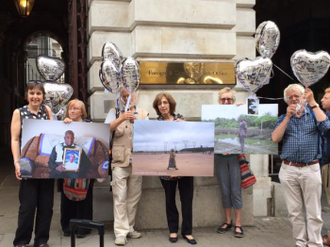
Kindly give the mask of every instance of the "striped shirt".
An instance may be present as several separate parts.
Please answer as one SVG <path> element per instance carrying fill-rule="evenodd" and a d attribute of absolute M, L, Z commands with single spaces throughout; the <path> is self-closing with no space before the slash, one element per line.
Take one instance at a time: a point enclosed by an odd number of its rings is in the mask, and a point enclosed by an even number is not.
<path fill-rule="evenodd" d="M 289 121 L 286 128 L 283 138 L 283 145 L 281 157 L 282 160 L 286 159 L 290 161 L 295 162 L 308 163 L 321 158 L 322 154 L 321 142 L 319 133 L 322 133 L 330 128 L 330 122 L 328 118 L 321 122 L 317 122 L 314 115 L 313 117 L 311 111 L 307 106 L 303 115 L 299 118 L 292 116 Z M 283 119 L 284 119 L 285 115 L 281 115 L 277 121 L 275 128 L 276 129 Z"/>

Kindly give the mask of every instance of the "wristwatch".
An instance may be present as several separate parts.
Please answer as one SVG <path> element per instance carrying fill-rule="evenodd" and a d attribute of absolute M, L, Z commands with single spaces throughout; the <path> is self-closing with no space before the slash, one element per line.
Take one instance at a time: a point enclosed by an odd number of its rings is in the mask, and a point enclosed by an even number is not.
<path fill-rule="evenodd" d="M 314 105 L 309 107 L 312 109 L 319 107 L 319 104 L 317 103 Z"/>

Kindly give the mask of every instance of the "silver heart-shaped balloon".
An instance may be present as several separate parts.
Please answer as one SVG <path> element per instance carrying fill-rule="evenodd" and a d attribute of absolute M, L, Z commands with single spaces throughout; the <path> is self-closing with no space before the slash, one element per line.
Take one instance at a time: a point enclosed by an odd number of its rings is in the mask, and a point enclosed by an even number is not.
<path fill-rule="evenodd" d="M 74 91 L 70 84 L 61 84 L 53 82 L 46 82 L 42 85 L 44 85 L 45 93 L 45 102 L 48 106 L 52 108 L 53 113 L 58 113 L 61 109 L 69 100 L 73 94 Z"/>
<path fill-rule="evenodd" d="M 258 27 L 256 31 L 255 37 L 256 43 L 256 48 L 261 56 L 270 58 L 273 56 L 277 49 L 279 45 L 280 41 L 280 32 L 277 26 L 274 22 L 270 21 L 266 21 L 261 23 Z"/>
<path fill-rule="evenodd" d="M 297 50 L 291 57 L 290 61 L 292 69 L 297 79 L 306 87 L 308 87 L 319 81 L 327 72 L 329 68 L 330 62 L 330 57 L 328 53 L 324 51 L 320 51 L 315 53 L 309 52 L 305 50 Z"/>
<path fill-rule="evenodd" d="M 122 77 L 123 86 L 131 93 L 133 93 L 138 87 L 140 83 L 139 68 L 138 62 L 133 59 L 134 58 L 129 57 L 124 60 L 121 71 Z"/>
<path fill-rule="evenodd" d="M 268 84 L 270 79 L 270 75 L 272 70 L 272 62 L 270 58 L 258 57 L 252 60 L 246 59 L 240 60 L 236 62 L 235 68 L 237 81 L 239 81 L 247 91 L 255 93 L 264 85 Z"/>
<path fill-rule="evenodd" d="M 49 57 L 44 55 L 39 55 L 36 59 L 37 68 L 39 72 L 45 80 L 55 81 L 57 80 L 61 77 L 65 70 L 65 64 L 63 60 L 58 58 Z"/>
<path fill-rule="evenodd" d="M 111 42 L 106 42 L 103 46 L 102 50 L 102 54 L 103 60 L 108 60 L 113 61 L 118 71 L 119 70 L 120 70 L 122 62 L 124 58 L 121 52 L 115 44 Z"/>
<path fill-rule="evenodd" d="M 120 73 L 116 67 L 115 63 L 114 62 L 109 60 L 105 60 L 101 65 L 100 67 L 99 76 L 101 81 L 103 85 L 108 91 L 113 93 L 117 93 L 121 85 L 121 78 Z"/>

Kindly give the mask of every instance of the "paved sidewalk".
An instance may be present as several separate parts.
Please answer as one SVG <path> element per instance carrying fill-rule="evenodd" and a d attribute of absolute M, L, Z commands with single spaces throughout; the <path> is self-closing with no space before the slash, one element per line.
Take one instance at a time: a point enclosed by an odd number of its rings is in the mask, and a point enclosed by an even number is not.
<path fill-rule="evenodd" d="M 193 234 L 198 242 L 197 246 L 204 247 L 214 246 L 229 247 L 290 247 L 294 245 L 291 226 L 286 217 L 256 217 L 254 223 L 254 227 L 245 227 L 245 237 L 241 239 L 234 238 L 233 231 L 222 234 L 215 233 L 217 226 L 210 228 L 194 228 Z M 18 198 L 18 187 L 19 183 L 14 177 L 14 172 L 11 165 L 7 166 L 3 165 L 9 161 L 3 161 L 0 169 L 0 247 L 11 247 L 17 225 L 17 214 L 19 205 Z M 178 242 L 174 244 L 168 241 L 168 230 L 152 230 L 148 231 L 142 231 L 142 239 L 130 239 L 126 246 L 149 247 L 176 246 L 174 247 L 190 246 L 180 235 Z M 70 247 L 70 237 L 65 237 L 61 234 L 59 219 L 60 218 L 59 205 L 60 198 L 59 193 L 55 193 L 54 213 L 51 228 L 49 244 L 52 247 Z M 92 234 L 83 239 L 76 239 L 76 246 L 83 247 L 95 247 L 99 246 L 99 237 L 95 229 Z M 114 246 L 113 222 L 105 222 L 106 227 L 106 231 L 104 239 L 106 247 Z M 327 211 L 323 214 L 325 223 L 323 232 L 325 233 L 326 229 L 330 229 L 330 213 Z M 33 247 L 33 241 L 28 245 Z"/>
<path fill-rule="evenodd" d="M 215 233 L 216 228 L 194 228 L 194 236 L 198 242 L 198 246 L 205 247 L 211 246 L 232 247 L 276 247 L 280 246 L 283 247 L 291 247 L 294 243 L 291 237 L 291 229 L 288 225 L 286 219 L 276 218 L 255 218 L 255 227 L 245 227 L 245 237 L 241 239 L 234 238 L 233 231 L 222 234 Z M 168 240 L 168 230 L 154 230 L 152 231 L 143 231 L 141 239 L 130 239 L 126 246 L 130 247 L 134 246 L 139 247 L 159 247 L 174 246 L 178 247 L 185 246 L 190 246 L 180 235 L 177 244 L 170 243 Z M 59 229 L 53 229 L 50 233 L 50 239 L 48 243 L 52 247 L 70 247 L 70 237 L 63 237 Z M 76 239 L 76 246 L 85 247 L 95 247 L 99 246 L 99 237 L 96 231 L 94 229 L 91 235 L 83 239 Z M 104 238 L 106 247 L 115 246 L 114 241 L 114 236 L 111 224 L 110 223 L 106 225 L 106 233 Z M 0 247 L 8 247 L 12 246 L 12 241 L 14 237 L 14 232 L 10 233 L 0 234 Z M 1 224 L 3 224 L 4 220 L 1 220 Z M 33 246 L 31 243 L 29 246 Z"/>

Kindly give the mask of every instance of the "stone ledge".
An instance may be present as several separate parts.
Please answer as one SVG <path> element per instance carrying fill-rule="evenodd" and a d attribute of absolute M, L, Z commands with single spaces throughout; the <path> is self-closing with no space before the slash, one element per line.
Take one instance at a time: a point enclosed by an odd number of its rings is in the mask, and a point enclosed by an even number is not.
<path fill-rule="evenodd" d="M 90 2 L 89 15 L 89 35 L 96 30 L 108 31 L 119 30 L 132 30 L 139 25 L 146 25 L 169 26 L 220 28 L 230 29 L 236 25 L 236 5 L 231 1 L 221 1 L 209 3 L 206 1 L 195 0 L 185 1 L 169 0 L 165 1 L 161 0 L 136 0 L 132 2 L 124 1 L 94 1 Z M 109 20 L 109 15 L 112 16 Z"/>
<path fill-rule="evenodd" d="M 255 32 L 256 27 L 255 24 L 255 11 L 252 9 L 241 8 L 237 8 L 237 17 L 237 23 L 233 30 L 239 36 L 252 36 Z"/>
<path fill-rule="evenodd" d="M 253 8 L 255 6 L 256 2 L 256 0 L 236 0 L 236 4 L 237 8 Z"/>

